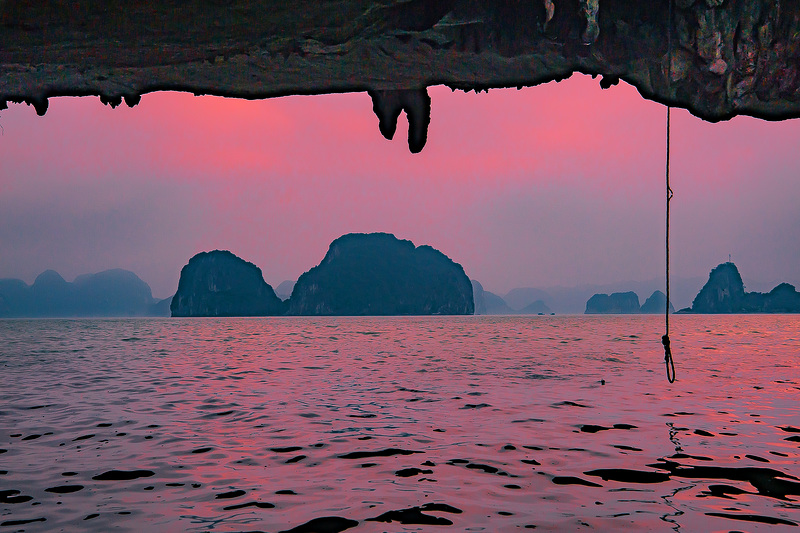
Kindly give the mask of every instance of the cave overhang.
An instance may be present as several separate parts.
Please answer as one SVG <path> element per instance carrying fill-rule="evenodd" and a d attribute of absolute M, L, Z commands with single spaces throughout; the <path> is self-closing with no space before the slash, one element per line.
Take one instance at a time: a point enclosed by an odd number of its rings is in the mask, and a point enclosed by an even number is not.
<path fill-rule="evenodd" d="M 763 0 L 622 0 L 379 0 L 295 1 L 257 0 L 67 1 L 0 0 L 0 111 L 11 102 L 28 102 L 41 116 L 46 112 L 49 98 L 61 96 L 98 96 L 105 104 L 135 106 L 144 93 L 166 90 L 251 99 L 300 94 L 369 91 L 384 135 L 391 138 L 401 111 L 409 116 L 409 145 L 413 152 L 423 148 L 430 116 L 429 85 L 445 85 L 455 89 L 480 91 L 495 88 L 532 86 L 569 77 L 576 72 L 599 76 L 603 88 L 622 80 L 636 87 L 644 98 L 687 110 L 706 121 L 720 121 L 742 114 L 776 121 L 800 116 L 800 0 L 769 1 Z"/>

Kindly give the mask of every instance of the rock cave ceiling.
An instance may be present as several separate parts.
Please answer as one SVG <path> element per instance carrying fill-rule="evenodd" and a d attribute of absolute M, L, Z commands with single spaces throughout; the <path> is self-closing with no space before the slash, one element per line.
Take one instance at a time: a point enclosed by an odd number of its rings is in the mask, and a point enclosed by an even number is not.
<path fill-rule="evenodd" d="M 42 116 L 51 97 L 95 95 L 108 105 L 136 105 L 144 93 L 167 90 L 252 99 L 298 94 L 369 91 L 383 136 L 392 138 L 400 112 L 405 111 L 409 120 L 409 148 L 416 153 L 424 146 L 431 114 L 427 86 L 442 85 L 461 90 L 532 86 L 569 77 L 574 71 L 598 76 L 604 88 L 623 80 L 637 88 L 642 97 L 687 110 L 704 120 L 717 121 L 744 114 L 775 121 L 800 116 L 800 0 L 670 0 L 588 0 L 224 0 L 109 1 L 105 0 L 0 0 L 0 111 L 11 102 L 27 102 Z"/>

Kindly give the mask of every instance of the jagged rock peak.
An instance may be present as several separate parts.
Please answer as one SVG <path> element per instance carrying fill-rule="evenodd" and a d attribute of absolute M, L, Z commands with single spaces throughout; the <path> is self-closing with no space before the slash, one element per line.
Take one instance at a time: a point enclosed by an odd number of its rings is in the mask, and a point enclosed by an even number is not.
<path fill-rule="evenodd" d="M 710 272 L 709 279 L 692 302 L 692 311 L 702 313 L 730 313 L 742 311 L 745 293 L 743 280 L 735 264 L 730 261 L 719 265 Z"/>
<path fill-rule="evenodd" d="M 692 303 L 692 307 L 681 311 L 696 313 L 800 313 L 800 294 L 796 290 L 794 286 L 787 283 L 781 283 L 768 293 L 752 292 L 745 292 L 743 282 L 738 270 L 732 262 L 728 262 L 719 265 L 712 270 L 706 283 Z"/>

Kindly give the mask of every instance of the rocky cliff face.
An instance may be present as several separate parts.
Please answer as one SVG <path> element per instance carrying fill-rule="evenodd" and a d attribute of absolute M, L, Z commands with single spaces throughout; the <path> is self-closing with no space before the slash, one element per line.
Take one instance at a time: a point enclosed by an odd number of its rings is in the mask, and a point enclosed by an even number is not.
<path fill-rule="evenodd" d="M 301 276 L 296 283 L 289 301 L 289 315 L 419 315 L 440 314 L 457 315 L 474 313 L 473 288 L 462 267 L 440 252 L 428 246 L 415 247 L 410 241 L 398 239 L 392 235 L 383 233 L 344 235 L 333 242 L 322 262 Z"/>
<path fill-rule="evenodd" d="M 631 314 L 640 312 L 640 308 L 638 296 L 635 292 L 623 292 L 625 293 L 601 294 L 595 294 L 587 301 L 585 314 Z"/>
<path fill-rule="evenodd" d="M 401 111 L 409 116 L 409 147 L 416 152 L 424 146 L 431 106 L 426 87 L 441 84 L 464 90 L 530 86 L 566 78 L 575 72 L 602 76 L 601 86 L 608 87 L 622 80 L 634 85 L 644 97 L 687 109 L 706 120 L 719 120 L 742 114 L 778 119 L 800 116 L 800 5 L 797 1 L 749 0 L 535 0 L 523 1 L 471 0 L 343 0 L 335 2 L 289 2 L 278 0 L 185 1 L 178 10 L 173 1 L 128 2 L 111 8 L 104 0 L 86 0 L 76 4 L 54 0 L 32 2 L 0 1 L 0 111 L 10 102 L 26 101 L 44 115 L 50 97 L 64 95 L 98 95 L 103 103 L 136 105 L 144 93 L 162 89 L 245 98 L 367 90 L 371 94 L 381 133 L 391 138 Z"/>
<path fill-rule="evenodd" d="M 236 256 L 230 251 L 203 252 L 195 255 L 181 271 L 178 289 L 171 302 L 170 308 L 172 317 L 268 316 L 285 314 L 286 306 L 276 295 L 272 287 L 265 282 L 260 268 Z"/>
<path fill-rule="evenodd" d="M 719 265 L 712 270 L 706 283 L 692 303 L 692 307 L 681 311 L 695 313 L 800 313 L 800 295 L 793 285 L 786 283 L 780 284 L 768 293 L 750 292 L 745 292 L 742 279 L 736 266 L 731 261 Z"/>

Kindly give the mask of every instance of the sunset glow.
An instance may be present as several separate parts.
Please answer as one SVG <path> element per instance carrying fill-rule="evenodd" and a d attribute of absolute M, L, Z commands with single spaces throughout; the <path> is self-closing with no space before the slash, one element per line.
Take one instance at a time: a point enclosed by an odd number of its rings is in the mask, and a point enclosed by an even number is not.
<path fill-rule="evenodd" d="M 332 240 L 347 232 L 387 231 L 420 244 L 431 244 L 464 266 L 468 275 L 498 293 L 520 286 L 571 285 L 657 278 L 663 275 L 664 161 L 665 107 L 643 99 L 625 83 L 603 92 L 595 79 L 577 75 L 567 81 L 521 90 L 493 90 L 488 94 L 460 93 L 441 87 L 430 88 L 433 104 L 428 144 L 419 155 L 408 153 L 404 118 L 392 143 L 380 136 L 367 94 L 324 95 L 249 101 L 166 93 L 146 94 L 136 109 L 103 107 L 96 98 L 54 99 L 45 118 L 36 117 L 32 108 L 16 104 L 0 114 L 0 230 L 0 277 L 19 277 L 30 283 L 39 272 L 52 267 L 67 277 L 118 267 L 136 271 L 160 298 L 174 293 L 180 268 L 195 252 L 224 248 L 260 266 L 270 284 L 297 277 L 320 260 Z M 679 277 L 703 277 L 730 253 L 745 277 L 769 287 L 782 280 L 800 285 L 798 237 L 800 190 L 798 183 L 800 120 L 773 123 L 741 117 L 721 124 L 707 124 L 677 109 L 673 114 L 673 273 Z"/>

